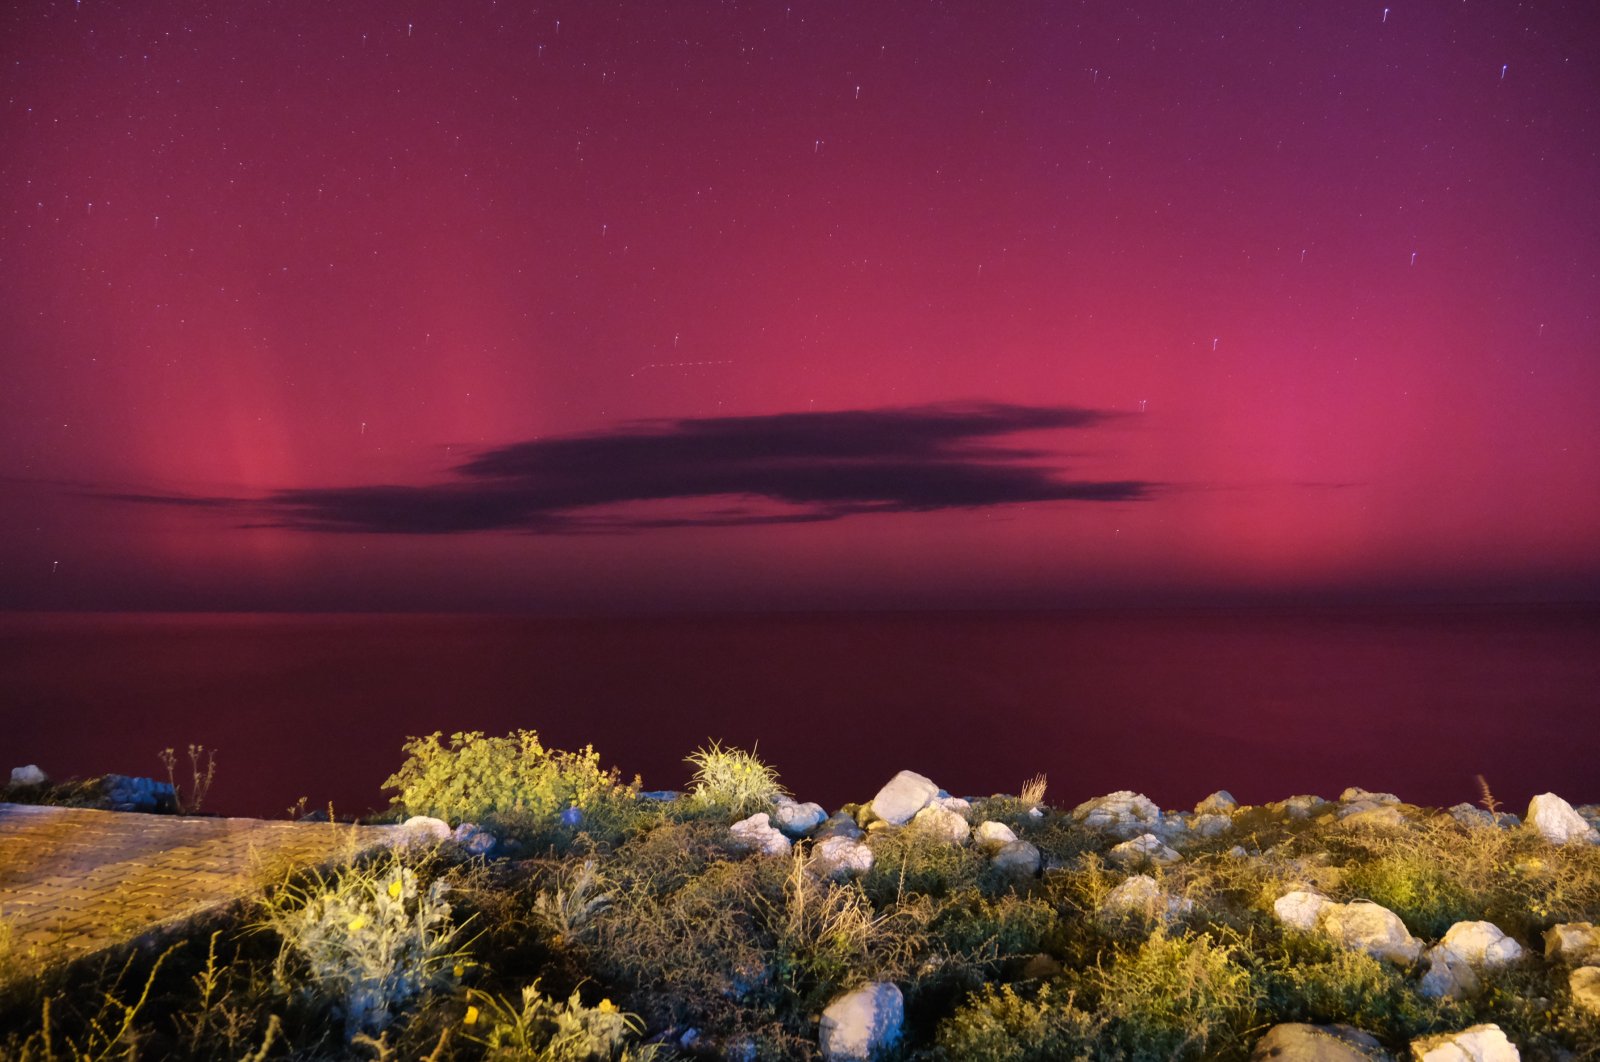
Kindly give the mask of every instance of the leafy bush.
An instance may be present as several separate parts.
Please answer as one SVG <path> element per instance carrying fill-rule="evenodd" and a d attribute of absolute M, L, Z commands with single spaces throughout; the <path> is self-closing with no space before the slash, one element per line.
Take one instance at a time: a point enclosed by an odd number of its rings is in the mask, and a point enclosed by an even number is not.
<path fill-rule="evenodd" d="M 1345 1023 L 1387 1039 L 1402 1042 L 1442 1027 L 1441 1008 L 1449 1007 L 1420 997 L 1401 970 L 1357 950 L 1341 948 L 1314 937 L 1296 934 L 1283 938 L 1281 951 L 1268 955 L 1259 973 L 1267 1005 L 1277 1020 L 1322 1024 Z"/>
<path fill-rule="evenodd" d="M 1011 985 L 986 985 L 937 1027 L 937 1056 L 950 1062 L 1063 1062 L 1095 1059 L 1094 1044 L 1104 1023 L 1075 1006 L 1071 993 L 1060 999 L 1049 984 L 1042 985 L 1031 999 L 1018 993 Z"/>
<path fill-rule="evenodd" d="M 777 770 L 762 762 L 755 753 L 732 748 L 724 748 L 714 740 L 708 748 L 698 749 L 685 760 L 696 768 L 691 784 L 690 797 L 696 805 L 742 817 L 769 807 L 776 798 L 787 795 L 787 790 L 779 784 Z"/>
<path fill-rule="evenodd" d="M 265 923 L 283 942 L 273 976 L 283 987 L 331 1000 L 343 1018 L 346 1038 L 384 1029 L 396 1011 L 431 989 L 455 983 L 464 955 L 452 946 L 460 930 L 451 923 L 451 905 L 443 899 L 449 885 L 441 879 L 420 889 L 416 873 L 393 855 L 373 864 L 348 867 L 332 881 L 315 872 L 308 883 L 286 882 L 265 899 Z"/>
<path fill-rule="evenodd" d="M 603 771 L 592 745 L 576 753 L 544 748 L 533 730 L 518 730 L 505 737 L 486 737 L 480 732 L 453 733 L 447 744 L 440 741 L 440 733 L 408 740 L 402 748 L 409 756 L 400 769 L 383 783 L 383 788 L 399 790 L 391 802 L 411 815 L 431 815 L 455 824 L 465 821 L 477 822 L 495 814 L 524 815 L 540 823 L 552 822 L 571 807 L 586 813 L 619 796 L 630 801 L 635 792 L 621 784 L 616 770 Z"/>
<path fill-rule="evenodd" d="M 1006 895 L 994 900 L 975 895 L 966 895 L 946 904 L 931 928 L 951 953 L 992 973 L 1004 962 L 1038 953 L 1056 926 L 1058 919 L 1055 908 L 1043 900 Z"/>
<path fill-rule="evenodd" d="M 607 998 L 594 1007 L 585 1007 L 577 990 L 563 1003 L 542 995 L 537 981 L 523 989 L 519 1007 L 500 997 L 469 990 L 469 1004 L 463 1019 L 467 1039 L 484 1046 L 486 1062 L 590 1062 L 597 1059 L 613 1062 L 647 1062 L 659 1053 L 658 1045 L 633 1045 L 628 1042 L 644 1030 L 637 1016 L 623 1013 Z"/>

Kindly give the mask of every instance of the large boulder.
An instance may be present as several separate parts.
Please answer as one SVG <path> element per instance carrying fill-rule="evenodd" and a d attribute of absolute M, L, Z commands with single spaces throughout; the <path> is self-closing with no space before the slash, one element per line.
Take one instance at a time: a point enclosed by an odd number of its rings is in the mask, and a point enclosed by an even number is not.
<path fill-rule="evenodd" d="M 1569 975 L 1569 986 L 1574 1002 L 1579 1008 L 1600 1017 L 1600 966 L 1584 966 L 1573 969 Z"/>
<path fill-rule="evenodd" d="M 1521 946 L 1491 923 L 1484 921 L 1463 921 L 1452 926 L 1441 941 L 1426 953 L 1431 967 L 1423 976 L 1420 986 L 1422 994 L 1431 998 L 1467 999 L 1477 996 L 1482 990 L 1480 975 L 1483 971 L 1505 968 L 1524 957 Z"/>
<path fill-rule="evenodd" d="M 1331 940 L 1349 949 L 1363 951 L 1375 958 L 1404 966 L 1412 964 L 1421 953 L 1423 945 L 1409 933 L 1402 920 L 1393 912 L 1378 904 L 1362 900 L 1347 903 L 1326 905 L 1321 914 L 1320 928 Z"/>
<path fill-rule="evenodd" d="M 1520 1053 L 1496 1024 L 1480 1024 L 1458 1032 L 1425 1037 L 1411 1042 L 1410 1049 L 1414 1062 L 1520 1062 Z"/>
<path fill-rule="evenodd" d="M 1203 813 L 1195 816 L 1190 826 L 1190 830 L 1196 835 L 1202 838 L 1213 838 L 1232 828 L 1233 820 L 1229 815 L 1218 813 Z"/>
<path fill-rule="evenodd" d="M 970 833 L 970 827 L 963 815 L 936 804 L 932 804 L 921 809 L 913 816 L 910 824 L 911 828 L 942 842 L 959 845 L 966 841 Z"/>
<path fill-rule="evenodd" d="M 1133 838 L 1160 828 L 1161 812 L 1155 804 L 1143 795 L 1128 791 L 1118 791 L 1080 803 L 1071 813 L 1074 820 L 1092 829 L 1125 839 Z"/>
<path fill-rule="evenodd" d="M 770 817 L 774 825 L 789 838 L 796 839 L 809 835 L 827 821 L 828 815 L 821 806 L 813 802 L 799 803 L 785 797 L 778 800 Z"/>
<path fill-rule="evenodd" d="M 904 1003 L 901 991 L 892 983 L 876 982 L 837 997 L 823 1011 L 819 1032 L 819 1044 L 823 1058 L 829 1062 L 868 1062 L 884 1052 L 899 1040 L 904 1018 Z"/>
<path fill-rule="evenodd" d="M 757 852 L 768 855 L 787 855 L 791 849 L 790 840 L 771 824 L 769 814 L 761 812 L 735 823 L 729 828 L 730 840 L 734 846 L 743 850 Z"/>
<path fill-rule="evenodd" d="M 1546 841 L 1555 844 L 1583 843 L 1600 845 L 1600 833 L 1572 808 L 1569 803 L 1551 792 L 1532 797 L 1526 817 L 1527 824 L 1537 831 Z"/>
<path fill-rule="evenodd" d="M 30 764 L 13 768 L 10 773 L 10 785 L 17 787 L 44 785 L 48 780 L 47 775 L 35 764 Z"/>
<path fill-rule="evenodd" d="M 927 777 L 908 770 L 902 770 L 879 791 L 870 803 L 871 812 L 879 819 L 894 825 L 903 825 L 911 820 L 916 814 L 939 796 L 940 788 Z"/>
<path fill-rule="evenodd" d="M 1274 1026 L 1255 1044 L 1250 1062 L 1390 1062 L 1390 1056 L 1383 1050 L 1380 1042 L 1370 1034 L 1347 1025 L 1317 1025 L 1291 1023 Z"/>
<path fill-rule="evenodd" d="M 1544 935 L 1544 955 L 1547 960 L 1576 965 L 1600 965 L 1600 929 L 1588 922 L 1554 924 Z"/>
<path fill-rule="evenodd" d="M 1154 834 L 1147 833 L 1114 846 L 1107 853 L 1107 858 L 1111 861 L 1123 866 L 1137 866 L 1146 864 L 1165 865 L 1179 861 L 1182 857 L 1178 852 L 1164 844 L 1162 840 Z"/>
<path fill-rule="evenodd" d="M 818 876 L 839 880 L 866 874 L 873 867 L 874 857 L 871 847 L 849 836 L 836 835 L 817 842 L 813 845 L 809 868 Z"/>

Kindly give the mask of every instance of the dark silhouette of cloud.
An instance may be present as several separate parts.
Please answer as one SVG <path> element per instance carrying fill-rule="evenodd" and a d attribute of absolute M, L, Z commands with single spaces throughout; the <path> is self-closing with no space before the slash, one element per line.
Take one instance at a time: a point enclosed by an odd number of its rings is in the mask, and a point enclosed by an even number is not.
<path fill-rule="evenodd" d="M 1139 480 L 1064 480 L 1043 462 L 1055 455 L 1047 451 L 994 445 L 991 440 L 1022 431 L 1096 427 L 1116 414 L 1081 409 L 981 404 L 637 422 L 611 430 L 516 443 L 483 452 L 452 470 L 452 480 L 427 486 L 366 485 L 280 490 L 256 500 L 120 494 L 120 500 L 173 505 L 237 507 L 269 525 L 310 531 L 416 534 L 442 534 L 509 530 L 540 534 L 619 532 L 671 527 L 745 526 L 824 522 L 864 513 L 906 513 L 1062 501 L 1136 501 L 1148 498 L 1157 485 Z M 626 512 L 629 504 L 697 501 L 719 506 L 684 515 Z"/>

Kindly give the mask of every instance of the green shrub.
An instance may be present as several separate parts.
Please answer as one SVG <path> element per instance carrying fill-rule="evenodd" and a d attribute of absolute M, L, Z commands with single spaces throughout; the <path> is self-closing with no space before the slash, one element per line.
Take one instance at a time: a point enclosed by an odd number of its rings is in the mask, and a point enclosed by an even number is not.
<path fill-rule="evenodd" d="M 1361 951 L 1338 947 L 1318 938 L 1297 934 L 1284 937 L 1279 951 L 1267 954 L 1258 970 L 1266 1005 L 1275 1021 L 1320 1024 L 1343 1023 L 1358 1027 L 1385 1039 L 1402 1042 L 1445 1026 L 1442 1014 L 1450 1005 L 1427 1000 L 1415 991 L 1404 972 Z"/>
<path fill-rule="evenodd" d="M 1090 971 L 1086 977 L 1096 996 L 1094 1012 L 1109 1023 L 1101 1045 L 1115 1047 L 1113 1056 L 1136 1062 L 1167 1062 L 1171 1060 L 1211 1058 L 1241 1051 L 1253 1026 L 1261 992 L 1240 960 L 1240 946 L 1215 942 L 1210 936 L 1172 937 L 1159 928 L 1135 950 L 1117 957 L 1109 966 Z"/>
<path fill-rule="evenodd" d="M 957 845 L 929 836 L 918 830 L 889 828 L 870 832 L 867 841 L 874 854 L 874 867 L 862 878 L 862 885 L 876 907 L 885 908 L 904 896 L 924 895 L 940 898 L 976 887 L 988 863 L 984 855 L 973 846 Z"/>
<path fill-rule="evenodd" d="M 1058 925 L 1056 909 L 1044 900 L 1007 895 L 991 900 L 975 894 L 966 894 L 945 905 L 932 926 L 932 931 L 951 953 L 968 963 L 993 973 L 1005 961 L 1037 954 Z"/>
<path fill-rule="evenodd" d="M 949 1062 L 1067 1062 L 1097 1058 L 1094 1047 L 1103 1022 L 1075 1006 L 1071 993 L 1059 997 L 1049 984 L 1041 985 L 1032 999 L 1017 993 L 1010 984 L 997 987 L 987 984 L 937 1027 L 936 1038 L 938 1057 Z"/>
<path fill-rule="evenodd" d="M 1397 849 L 1357 863 L 1347 869 L 1342 885 L 1352 896 L 1368 899 L 1393 911 L 1414 934 L 1432 939 L 1440 938 L 1457 921 L 1477 919 L 1480 915 L 1467 893 L 1424 849 Z"/>
<path fill-rule="evenodd" d="M 591 745 L 576 753 L 544 748 L 534 730 L 518 730 L 505 737 L 486 737 L 479 731 L 452 734 L 447 744 L 440 742 L 440 733 L 408 740 L 403 747 L 409 758 L 382 786 L 399 791 L 390 801 L 410 815 L 431 815 L 455 824 L 465 821 L 479 822 L 492 815 L 522 816 L 536 824 L 551 824 L 570 807 L 588 813 L 619 797 L 632 802 L 633 788 L 621 785 L 617 771 L 603 771 Z"/>
<path fill-rule="evenodd" d="M 607 998 L 594 1007 L 585 1007 L 577 990 L 563 1003 L 542 995 L 537 981 L 523 989 L 519 1007 L 500 997 L 469 990 L 467 1008 L 463 1020 L 467 1039 L 485 1047 L 484 1059 L 488 1062 L 647 1062 L 659 1053 L 658 1045 L 637 1045 L 629 1043 L 644 1029 L 637 1016 L 623 1013 Z"/>
<path fill-rule="evenodd" d="M 747 752 L 734 748 L 724 748 L 714 740 L 708 748 L 698 749 L 685 760 L 696 768 L 691 782 L 690 797 L 694 805 L 742 817 L 770 807 L 776 798 L 787 794 L 787 790 L 779 784 L 776 770 L 759 759 L 753 751 Z"/>
<path fill-rule="evenodd" d="M 453 947 L 460 930 L 451 923 L 451 906 L 443 897 L 449 886 L 441 879 L 421 889 L 416 873 L 392 854 L 374 863 L 348 867 L 331 879 L 314 872 L 307 883 L 286 882 L 266 896 L 264 925 L 275 931 L 283 943 L 273 976 L 284 988 L 331 1002 L 343 1019 L 346 1039 L 385 1028 L 396 1011 L 432 989 L 453 984 L 459 977 L 464 954 Z"/>

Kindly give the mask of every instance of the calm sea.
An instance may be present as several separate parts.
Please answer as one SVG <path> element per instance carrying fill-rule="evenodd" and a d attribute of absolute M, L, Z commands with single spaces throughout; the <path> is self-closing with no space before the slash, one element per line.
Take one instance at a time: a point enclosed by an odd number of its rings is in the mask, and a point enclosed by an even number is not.
<path fill-rule="evenodd" d="M 1473 775 L 1484 773 L 1500 799 L 1515 806 L 1548 789 L 1576 803 L 1600 801 L 1600 607 L 1509 609 L 787 615 L 608 619 L 387 615 L 0 615 L 0 769 L 35 761 L 54 777 L 112 772 L 163 775 L 156 751 L 197 742 L 217 751 L 218 774 L 209 810 L 280 816 L 299 796 L 349 812 L 384 806 L 381 782 L 399 764 L 405 737 L 435 731 L 537 729 L 551 746 L 595 745 L 606 762 L 658 789 L 686 783 L 685 755 L 710 739 L 758 750 L 799 797 L 830 805 L 867 798 L 899 768 L 915 768 L 957 794 L 1016 792 L 1030 774 L 1048 772 L 1048 802 L 1064 806 L 1116 788 L 1142 791 L 1165 807 L 1186 807 L 1218 787 L 1249 803 L 1358 785 L 1434 806 L 1478 798 Z"/>

